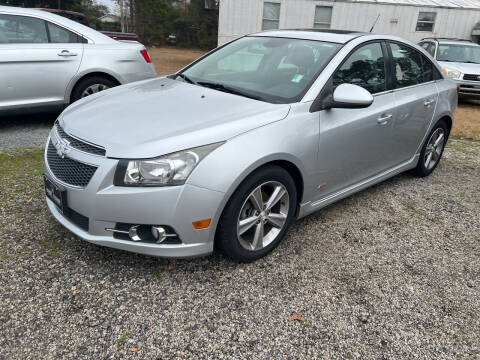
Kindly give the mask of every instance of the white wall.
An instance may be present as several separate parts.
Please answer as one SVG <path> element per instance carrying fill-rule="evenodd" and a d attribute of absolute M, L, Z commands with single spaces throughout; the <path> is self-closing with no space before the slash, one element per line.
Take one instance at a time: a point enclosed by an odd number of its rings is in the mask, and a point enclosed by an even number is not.
<path fill-rule="evenodd" d="M 420 6 L 395 5 L 368 3 L 340 1 L 294 0 L 267 0 L 273 2 L 281 3 L 280 28 L 284 29 L 303 28 L 313 28 L 315 6 L 320 5 L 333 6 L 331 28 L 346 30 L 364 31 L 368 32 L 379 14 L 381 14 L 373 32 L 397 35 L 416 42 L 425 37 L 451 37 L 469 39 L 475 23 L 480 22 L 480 10 L 463 9 L 436 8 Z M 218 38 L 219 45 L 246 34 L 261 31 L 264 0 L 220 0 L 220 12 Z M 432 11 L 437 13 L 434 32 L 415 32 L 419 11 Z M 391 21 L 398 18 L 398 24 Z"/>

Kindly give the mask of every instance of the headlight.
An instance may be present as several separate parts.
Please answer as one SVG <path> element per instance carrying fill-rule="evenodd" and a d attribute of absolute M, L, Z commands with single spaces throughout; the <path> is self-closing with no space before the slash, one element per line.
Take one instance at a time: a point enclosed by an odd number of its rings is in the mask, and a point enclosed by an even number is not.
<path fill-rule="evenodd" d="M 154 159 L 136 160 L 121 160 L 117 167 L 114 180 L 115 186 L 165 186 L 182 185 L 200 161 L 216 148 L 223 144 L 223 142 L 208 145 L 177 152 Z"/>
<path fill-rule="evenodd" d="M 445 68 L 443 69 L 445 73 L 448 77 L 449 77 L 453 79 L 459 79 L 461 75 L 461 72 L 457 70 L 449 68 Z"/>

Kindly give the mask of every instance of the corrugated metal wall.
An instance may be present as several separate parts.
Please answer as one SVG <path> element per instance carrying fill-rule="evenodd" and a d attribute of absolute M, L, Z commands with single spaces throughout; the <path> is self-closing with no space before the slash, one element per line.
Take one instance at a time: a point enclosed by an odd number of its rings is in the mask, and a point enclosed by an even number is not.
<path fill-rule="evenodd" d="M 280 28 L 290 29 L 295 28 L 313 28 L 315 6 L 320 5 L 333 6 L 332 21 L 331 28 L 360 31 L 369 31 L 379 13 L 380 17 L 373 32 L 390 34 L 400 36 L 416 42 L 422 38 L 434 36 L 441 37 L 452 37 L 470 39 L 471 33 L 475 23 L 480 22 L 480 10 L 468 9 L 455 9 L 418 6 L 378 4 L 373 3 L 320 1 L 312 0 L 270 0 L 268 1 L 281 3 Z M 220 0 L 219 45 L 243 35 L 250 33 L 261 31 L 263 8 L 263 0 Z M 419 11 L 432 11 L 437 13 L 434 32 L 415 32 Z"/>

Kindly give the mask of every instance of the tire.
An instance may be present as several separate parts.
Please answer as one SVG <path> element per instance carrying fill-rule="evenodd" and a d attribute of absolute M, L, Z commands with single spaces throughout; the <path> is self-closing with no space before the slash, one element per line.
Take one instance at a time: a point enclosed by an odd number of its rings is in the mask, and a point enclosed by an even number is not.
<path fill-rule="evenodd" d="M 289 173 L 280 166 L 271 165 L 260 169 L 250 175 L 236 190 L 227 204 L 220 219 L 216 234 L 216 246 L 227 256 L 234 260 L 241 262 L 250 262 L 258 259 L 269 253 L 278 245 L 285 235 L 294 219 L 297 203 L 297 196 L 295 182 Z M 264 237 L 259 241 L 261 232 L 262 228 Z M 269 207 L 269 199 L 274 206 Z M 239 226 L 242 219 L 243 227 Z"/>
<path fill-rule="evenodd" d="M 415 175 L 421 177 L 426 177 L 432 173 L 438 165 L 441 159 L 446 142 L 447 142 L 449 133 L 447 125 L 444 120 L 440 120 L 433 128 L 427 137 L 420 154 L 420 158 L 416 167 L 412 172 Z M 437 141 L 441 141 L 436 146 L 434 145 Z M 439 136 L 443 136 L 441 140 L 439 140 Z M 430 156 L 430 161 L 427 160 Z"/>
<path fill-rule="evenodd" d="M 72 92 L 71 99 L 71 103 L 72 103 L 88 95 L 85 94 L 86 92 L 92 94 L 98 92 L 117 86 L 118 84 L 110 79 L 100 76 L 92 76 L 94 77 L 89 77 L 79 81 Z M 98 91 L 95 91 L 95 86 L 99 85 L 98 86 Z M 90 89 L 91 91 L 87 91 Z"/>

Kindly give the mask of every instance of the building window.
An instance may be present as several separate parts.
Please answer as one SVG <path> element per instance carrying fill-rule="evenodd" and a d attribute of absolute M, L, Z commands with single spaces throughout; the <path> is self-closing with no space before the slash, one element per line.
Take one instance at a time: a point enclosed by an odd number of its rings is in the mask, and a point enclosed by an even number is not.
<path fill-rule="evenodd" d="M 266 30 L 277 29 L 279 28 L 280 10 L 280 3 L 266 2 L 264 2 L 263 14 L 262 25 L 262 30 Z"/>
<path fill-rule="evenodd" d="M 331 25 L 332 7 L 326 6 L 316 6 L 315 10 L 314 27 L 314 28 L 319 29 L 331 28 L 330 27 Z"/>
<path fill-rule="evenodd" d="M 436 17 L 436 13 L 434 12 L 419 12 L 418 21 L 417 20 L 416 31 L 434 32 L 433 31 Z"/>

